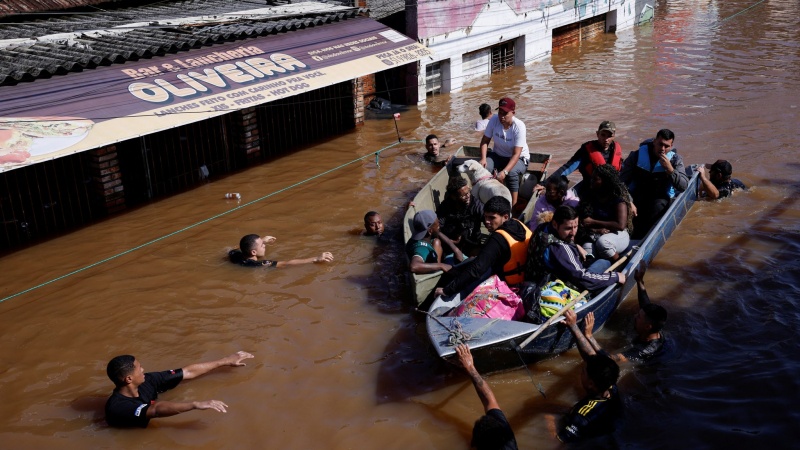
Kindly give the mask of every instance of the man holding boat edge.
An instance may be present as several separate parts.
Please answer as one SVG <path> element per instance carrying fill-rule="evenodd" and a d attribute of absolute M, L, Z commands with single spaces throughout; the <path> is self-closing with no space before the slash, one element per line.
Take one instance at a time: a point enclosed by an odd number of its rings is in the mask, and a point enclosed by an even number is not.
<path fill-rule="evenodd" d="M 548 416 L 549 428 L 556 432 L 556 436 L 562 443 L 576 442 L 609 434 L 615 430 L 617 421 L 621 418 L 623 405 L 616 384 L 619 377 L 619 365 L 603 351 L 595 353 L 575 323 L 574 311 L 568 310 L 571 315 L 566 315 L 564 323 L 576 339 L 579 352 L 584 362 L 581 374 L 581 382 L 586 394 L 570 411 L 563 419 L 561 426 L 557 430 L 552 416 Z"/>
<path fill-rule="evenodd" d="M 192 364 L 179 369 L 158 372 L 146 373 L 137 359 L 131 355 L 121 355 L 114 358 L 107 364 L 107 374 L 116 387 L 105 405 L 106 421 L 111 427 L 147 427 L 151 418 L 172 416 L 196 409 L 202 410 L 211 409 L 224 413 L 228 405 L 218 400 L 183 402 L 157 401 L 158 394 L 174 388 L 183 380 L 189 380 L 205 374 L 217 368 L 225 366 L 235 367 L 247 365 L 241 361 L 255 357 L 251 353 L 240 351 L 226 357 L 214 361 Z"/>
<path fill-rule="evenodd" d="M 462 343 L 456 347 L 459 362 L 468 374 L 483 405 L 485 414 L 474 423 L 471 446 L 479 450 L 488 449 L 514 450 L 518 448 L 513 431 L 507 419 L 501 409 L 490 387 L 475 368 L 469 346 Z"/>
<path fill-rule="evenodd" d="M 662 354 L 666 340 L 662 330 L 666 322 L 668 314 L 664 308 L 651 302 L 646 290 L 643 279 L 646 270 L 644 264 L 640 264 L 634 274 L 637 282 L 639 309 L 634 321 L 634 328 L 637 334 L 636 338 L 632 343 L 632 347 L 620 353 L 608 355 L 619 363 L 626 362 L 630 360 L 641 361 L 646 361 Z M 592 354 L 603 351 L 593 336 L 594 316 L 591 311 L 584 319 L 584 335 L 590 345 L 591 349 L 586 350 L 588 354 Z M 577 317 L 575 311 L 565 311 L 566 323 L 577 322 Z"/>

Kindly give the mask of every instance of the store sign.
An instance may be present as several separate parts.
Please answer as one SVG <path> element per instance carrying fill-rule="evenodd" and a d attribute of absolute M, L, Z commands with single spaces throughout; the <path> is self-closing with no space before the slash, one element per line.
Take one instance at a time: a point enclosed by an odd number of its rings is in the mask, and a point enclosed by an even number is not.
<path fill-rule="evenodd" d="M 0 172 L 75 153 L 198 121 L 331 85 L 413 62 L 431 54 L 429 50 L 413 40 L 370 19 L 359 18 L 334 24 L 296 31 L 122 64 L 0 88 Z"/>

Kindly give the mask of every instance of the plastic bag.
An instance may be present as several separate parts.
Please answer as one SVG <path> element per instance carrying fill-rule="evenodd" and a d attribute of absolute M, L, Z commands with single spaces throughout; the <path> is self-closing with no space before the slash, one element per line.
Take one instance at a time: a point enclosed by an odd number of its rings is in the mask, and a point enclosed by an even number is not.
<path fill-rule="evenodd" d="M 522 318 L 525 313 L 521 298 L 509 288 L 507 284 L 494 274 L 476 287 L 462 303 L 446 314 L 451 317 L 473 317 L 496 318 L 506 320 L 516 320 Z"/>

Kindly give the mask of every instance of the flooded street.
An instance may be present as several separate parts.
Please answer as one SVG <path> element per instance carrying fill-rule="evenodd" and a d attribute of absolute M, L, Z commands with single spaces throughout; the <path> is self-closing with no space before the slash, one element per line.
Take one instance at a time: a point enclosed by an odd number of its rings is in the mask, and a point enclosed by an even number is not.
<path fill-rule="evenodd" d="M 483 412 L 469 378 L 431 355 L 407 290 L 402 243 L 381 243 L 357 235 L 365 212 L 374 208 L 397 233 L 406 204 L 435 172 L 421 162 L 422 143 L 404 143 L 358 161 L 361 157 L 398 141 L 392 119 L 376 119 L 348 134 L 1 258 L 3 278 L 0 308 L 0 438 L 3 448 L 194 448 L 467 449 L 473 423 Z M 623 366 L 620 384 L 627 418 L 613 439 L 624 448 L 783 448 L 797 435 L 800 350 L 794 338 L 800 323 L 800 181 L 796 132 L 800 118 L 800 15 L 796 1 L 752 1 L 681 1 L 659 2 L 654 24 L 603 36 L 554 54 L 551 59 L 467 83 L 460 93 L 430 97 L 426 105 L 402 111 L 398 132 L 407 140 L 421 140 L 429 133 L 456 138 L 459 145 L 478 145 L 480 134 L 470 130 L 479 106 L 509 95 L 517 101 L 517 117 L 526 123 L 530 151 L 554 154 L 551 171 L 565 162 L 604 120 L 614 120 L 624 156 L 663 127 L 675 131 L 675 145 L 687 165 L 728 159 L 736 177 L 753 188 L 720 202 L 698 202 L 654 262 L 646 277 L 649 295 L 670 312 L 667 333 L 674 347 L 668 358 L 644 367 Z M 255 354 L 246 367 L 221 369 L 158 397 L 173 401 L 219 399 L 230 405 L 227 414 L 198 410 L 152 422 L 147 430 L 111 430 L 104 422 L 103 406 L 113 387 L 105 373 L 106 362 L 116 354 L 134 354 L 150 372 L 226 356 L 238 349 Z M 579 354 L 575 350 L 520 370 L 487 377 L 524 450 L 560 447 L 546 429 L 546 414 L 563 415 L 581 396 Z M 248 233 L 276 236 L 266 255 L 279 261 L 333 252 L 335 262 L 266 270 L 241 268 L 226 261 L 226 252 Z M 633 293 L 596 337 L 607 350 L 617 351 L 630 340 L 636 301 Z M 242 202 L 222 199 L 226 192 L 241 192 Z M 540 382 L 548 398 L 537 392 Z"/>

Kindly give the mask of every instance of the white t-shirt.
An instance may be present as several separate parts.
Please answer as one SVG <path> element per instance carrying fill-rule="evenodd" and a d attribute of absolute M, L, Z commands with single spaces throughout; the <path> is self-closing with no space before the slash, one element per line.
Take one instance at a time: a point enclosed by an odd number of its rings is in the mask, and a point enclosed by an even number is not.
<path fill-rule="evenodd" d="M 526 129 L 524 123 L 520 120 L 514 117 L 512 121 L 512 125 L 506 130 L 500 122 L 498 115 L 494 115 L 489 122 L 483 135 L 494 141 L 492 147 L 494 152 L 500 156 L 507 157 L 513 156 L 514 147 L 521 147 L 522 151 L 520 157 L 530 161 L 530 155 L 528 146 L 526 142 Z"/>
<path fill-rule="evenodd" d="M 487 119 L 483 119 L 476 122 L 474 126 L 475 131 L 483 131 L 486 129 L 487 125 L 490 120 L 488 117 Z"/>

